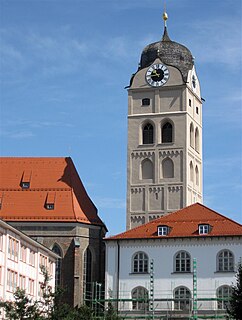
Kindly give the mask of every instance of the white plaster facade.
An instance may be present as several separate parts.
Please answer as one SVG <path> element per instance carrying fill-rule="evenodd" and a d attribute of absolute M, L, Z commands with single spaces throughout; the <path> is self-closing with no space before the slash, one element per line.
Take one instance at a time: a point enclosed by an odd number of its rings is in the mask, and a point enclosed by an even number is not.
<path fill-rule="evenodd" d="M 40 268 L 41 265 L 44 265 L 48 271 L 51 278 L 48 285 L 52 288 L 53 292 L 55 289 L 55 267 L 58 256 L 50 250 L 8 224 L 0 219 L 0 297 L 1 301 L 9 301 L 13 300 L 13 294 L 18 287 L 25 290 L 28 295 L 34 300 L 40 299 L 41 295 L 41 291 L 40 286 L 43 282 L 44 278 Z"/>
<path fill-rule="evenodd" d="M 118 305 L 119 312 L 127 313 L 130 312 L 135 312 L 131 299 L 133 290 L 137 287 L 142 287 L 146 288 L 150 298 L 150 263 L 153 259 L 154 269 L 154 312 L 160 314 L 183 313 L 183 310 L 178 310 L 173 299 L 175 298 L 175 290 L 180 287 L 185 287 L 191 292 L 190 309 L 192 313 L 193 281 L 193 259 L 195 258 L 197 262 L 197 293 L 198 301 L 197 306 L 199 314 L 206 314 L 220 312 L 224 312 L 223 308 L 219 307 L 216 300 L 219 288 L 223 286 L 230 286 L 235 280 L 235 275 L 236 267 L 241 260 L 242 254 L 242 236 L 222 237 L 191 238 L 151 239 L 134 239 L 106 240 L 106 299 L 121 299 Z M 191 268 L 190 272 L 176 272 L 175 262 L 177 253 L 184 251 L 189 254 L 191 262 Z M 223 250 L 231 252 L 233 256 L 233 271 L 219 271 L 218 260 L 218 256 Z M 140 252 L 146 253 L 148 260 L 148 270 L 144 273 L 134 272 L 133 267 L 133 260 L 135 255 Z M 142 315 L 149 311 L 140 310 Z"/>

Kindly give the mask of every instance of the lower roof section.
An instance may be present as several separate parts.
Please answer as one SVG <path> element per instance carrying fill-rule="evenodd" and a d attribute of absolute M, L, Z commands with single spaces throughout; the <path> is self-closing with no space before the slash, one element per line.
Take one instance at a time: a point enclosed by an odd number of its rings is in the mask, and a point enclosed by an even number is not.
<path fill-rule="evenodd" d="M 15 158 L 2 157 L 0 160 L 0 218 L 9 221 L 39 221 L 78 222 L 102 226 L 106 229 L 105 225 L 99 217 L 95 206 L 88 195 L 76 170 L 71 158 L 68 157 L 64 158 L 25 158 L 13 157 Z"/>

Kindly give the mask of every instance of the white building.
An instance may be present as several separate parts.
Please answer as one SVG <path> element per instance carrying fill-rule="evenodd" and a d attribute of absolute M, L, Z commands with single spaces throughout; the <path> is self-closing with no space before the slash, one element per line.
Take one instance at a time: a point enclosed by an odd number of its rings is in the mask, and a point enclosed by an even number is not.
<path fill-rule="evenodd" d="M 41 285 L 44 281 L 44 277 L 41 271 L 40 266 L 44 265 L 48 271 L 51 278 L 49 284 L 50 288 L 55 289 L 55 267 L 58 256 L 53 252 L 47 248 L 18 230 L 1 220 L 0 221 L 0 297 L 2 301 L 9 301 L 13 300 L 13 294 L 18 287 L 27 291 L 25 292 L 34 300 L 41 298 Z"/>
<path fill-rule="evenodd" d="M 242 229 L 241 225 L 202 205 L 197 203 L 115 236 L 106 239 L 106 298 L 117 302 L 119 312 L 127 314 L 138 314 L 143 315 L 153 313 L 157 315 L 168 315 L 173 318 L 183 315 L 187 317 L 197 310 L 199 314 L 205 316 L 225 313 L 226 302 L 230 293 L 230 286 L 235 279 L 236 268 L 242 256 Z"/>

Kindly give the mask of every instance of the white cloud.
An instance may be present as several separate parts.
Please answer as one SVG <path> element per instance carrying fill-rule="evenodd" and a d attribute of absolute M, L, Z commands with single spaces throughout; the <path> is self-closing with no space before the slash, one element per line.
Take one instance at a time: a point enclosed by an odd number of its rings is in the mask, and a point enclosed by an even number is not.
<path fill-rule="evenodd" d="M 0 134 L 0 136 L 9 137 L 7 138 L 16 139 L 23 139 L 30 138 L 35 136 L 33 132 L 27 130 L 25 131 L 18 130 L 10 131 L 6 131 L 1 129 Z"/>
<path fill-rule="evenodd" d="M 200 63 L 221 63 L 233 68 L 235 70 L 241 67 L 241 21 L 234 21 L 234 23 L 229 24 L 222 16 L 221 19 L 214 20 L 198 21 L 192 25 L 189 20 L 189 26 L 193 31 L 193 35 L 191 39 L 191 34 L 189 34 L 189 43 L 191 43 L 191 47 L 193 52 Z"/>
<path fill-rule="evenodd" d="M 123 199 L 110 198 L 106 197 L 102 198 L 96 197 L 94 201 L 98 208 L 115 209 L 122 209 L 126 207 L 126 201 Z"/>
<path fill-rule="evenodd" d="M 44 120 L 45 121 L 40 121 L 17 119 L 15 120 L 7 120 L 3 122 L 5 123 L 1 123 L 0 136 L 5 137 L 12 139 L 24 139 L 36 136 L 37 134 L 37 130 L 45 128 L 54 128 L 52 127 L 60 128 L 73 127 L 74 125 L 66 122 L 54 121 L 53 122 Z"/>

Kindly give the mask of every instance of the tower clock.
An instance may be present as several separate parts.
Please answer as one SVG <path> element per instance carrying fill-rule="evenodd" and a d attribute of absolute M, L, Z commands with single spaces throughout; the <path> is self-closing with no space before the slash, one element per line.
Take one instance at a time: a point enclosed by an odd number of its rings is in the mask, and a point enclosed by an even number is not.
<path fill-rule="evenodd" d="M 127 174 L 127 230 L 196 202 L 202 202 L 202 104 L 199 81 L 196 72 L 192 55 L 188 48 L 170 39 L 165 25 L 162 40 L 148 45 L 142 51 L 139 68 L 132 78 L 128 91 L 128 151 Z"/>

